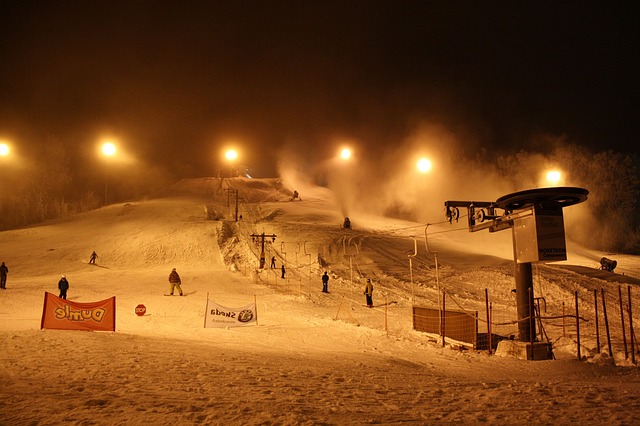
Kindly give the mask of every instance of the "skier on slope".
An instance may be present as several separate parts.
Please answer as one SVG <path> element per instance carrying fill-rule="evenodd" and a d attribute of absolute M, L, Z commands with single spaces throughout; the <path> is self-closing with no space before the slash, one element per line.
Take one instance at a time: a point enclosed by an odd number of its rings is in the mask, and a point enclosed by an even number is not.
<path fill-rule="evenodd" d="M 58 287 L 60 291 L 59 296 L 59 297 L 63 299 L 67 299 L 67 292 L 69 288 L 69 283 L 65 275 L 62 275 L 60 281 L 59 279 Z"/>
<path fill-rule="evenodd" d="M 370 279 L 367 279 L 367 284 L 366 284 L 364 293 L 366 297 L 366 303 L 369 308 L 373 307 L 372 295 L 373 293 L 373 286 Z"/>
<path fill-rule="evenodd" d="M 326 270 L 322 276 L 322 280 L 323 288 L 322 292 L 328 293 L 328 287 L 329 277 Z"/>
<path fill-rule="evenodd" d="M 173 295 L 175 287 L 178 291 L 180 296 L 183 296 L 183 292 L 181 288 L 181 279 L 175 268 L 173 268 L 169 276 L 170 288 L 169 295 Z"/>

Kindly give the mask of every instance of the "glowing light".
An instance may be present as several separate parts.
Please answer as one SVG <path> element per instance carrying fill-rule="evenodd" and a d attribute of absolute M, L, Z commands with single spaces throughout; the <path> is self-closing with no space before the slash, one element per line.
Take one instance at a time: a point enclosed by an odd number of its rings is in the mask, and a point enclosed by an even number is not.
<path fill-rule="evenodd" d="M 225 157 L 230 161 L 235 161 L 238 157 L 238 152 L 234 149 L 230 149 L 225 152 Z"/>
<path fill-rule="evenodd" d="M 422 158 L 417 162 L 416 166 L 419 172 L 422 173 L 428 173 L 432 168 L 432 164 L 430 160 L 426 158 Z"/>
<path fill-rule="evenodd" d="M 561 171 L 553 170 L 548 172 L 547 171 L 546 177 L 547 181 L 553 184 L 557 184 L 561 181 L 562 177 Z"/>
<path fill-rule="evenodd" d="M 8 156 L 8 155 L 10 151 L 9 145 L 5 143 L 0 143 L 0 156 Z"/>
<path fill-rule="evenodd" d="M 351 150 L 348 148 L 343 148 L 340 153 L 340 157 L 344 160 L 347 160 L 351 158 L 352 154 Z"/>
<path fill-rule="evenodd" d="M 117 149 L 114 143 L 110 142 L 105 142 L 102 146 L 101 150 L 103 154 L 109 157 L 114 156 L 117 150 Z"/>

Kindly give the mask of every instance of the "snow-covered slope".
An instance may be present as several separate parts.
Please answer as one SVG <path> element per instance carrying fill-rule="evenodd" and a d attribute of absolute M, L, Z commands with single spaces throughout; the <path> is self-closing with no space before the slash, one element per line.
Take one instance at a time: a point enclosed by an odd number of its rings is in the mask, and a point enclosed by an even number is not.
<path fill-rule="evenodd" d="M 412 331 L 411 305 L 437 306 L 438 285 L 463 308 L 483 312 L 486 288 L 499 319 L 514 320 L 512 239 L 508 231 L 495 234 L 469 233 L 464 226 L 434 218 L 432 225 L 359 214 L 351 217 L 352 230 L 342 229 L 343 218 L 329 189 L 305 187 L 300 200 L 291 201 L 292 189 L 278 179 L 238 180 L 197 179 L 179 182 L 161 198 L 115 205 L 64 220 L 0 234 L 0 258 L 10 268 L 7 290 L 0 290 L 0 424 L 229 424 L 496 423 L 573 424 L 579 422 L 632 424 L 640 407 L 640 379 L 637 368 L 626 368 L 619 342 L 615 347 L 617 367 L 592 351 L 594 340 L 586 338 L 585 351 L 592 363 L 577 362 L 573 340 L 557 329 L 548 330 L 557 347 L 557 360 L 529 362 L 441 345 L 434 336 Z M 561 264 L 536 267 L 536 295 L 545 297 L 550 315 L 578 291 L 588 316 L 594 289 L 616 292 L 618 281 L 631 280 L 640 270 L 640 261 L 634 256 L 616 256 L 624 276 L 595 270 L 601 254 L 570 245 L 570 260 Z M 90 333 L 39 329 L 44 291 L 54 292 L 61 273 L 70 280 L 69 300 L 87 302 L 117 296 L 116 333 Z M 206 297 L 226 306 L 241 306 L 256 300 L 260 319 L 256 326 L 224 329 L 203 328 Z M 169 272 L 175 267 L 182 276 L 186 297 L 167 297 Z M 375 282 L 374 309 L 365 308 L 362 292 L 366 277 Z M 267 269 L 256 268 L 262 233 L 266 238 Z M 329 294 L 322 294 L 320 276 L 325 269 L 330 272 Z M 146 304 L 147 314 L 140 317 L 133 312 L 138 303 Z M 93 249 L 99 254 L 97 265 L 87 264 Z M 235 189 L 238 193 L 239 222 L 235 223 Z M 275 257 L 277 269 L 268 268 L 271 257 Z M 206 219 L 212 210 L 221 220 Z M 409 256 L 414 254 L 413 269 L 409 271 Z M 281 264 L 285 263 L 286 277 L 281 279 Z M 638 293 L 634 287 L 634 306 L 638 306 Z"/>

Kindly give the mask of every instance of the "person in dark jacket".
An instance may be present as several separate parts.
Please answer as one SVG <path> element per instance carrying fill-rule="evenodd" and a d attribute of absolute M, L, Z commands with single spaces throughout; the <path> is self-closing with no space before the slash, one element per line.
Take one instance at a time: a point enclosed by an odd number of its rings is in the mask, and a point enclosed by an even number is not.
<path fill-rule="evenodd" d="M 322 276 L 323 289 L 322 291 L 326 293 L 328 293 L 328 287 L 329 277 L 326 270 Z"/>
<path fill-rule="evenodd" d="M 373 286 L 370 279 L 367 279 L 367 284 L 366 284 L 364 293 L 366 297 L 366 303 L 369 308 L 373 307 L 372 295 L 373 293 Z"/>
<path fill-rule="evenodd" d="M 285 266 L 286 265 L 282 264 L 281 269 L 281 278 L 284 279 L 285 279 L 286 269 L 285 270 Z"/>
<path fill-rule="evenodd" d="M 175 268 L 173 268 L 169 276 L 170 288 L 169 295 L 173 295 L 175 289 L 177 288 L 178 291 L 180 296 L 183 296 L 183 292 L 181 288 L 181 279 Z"/>
<path fill-rule="evenodd" d="M 6 289 L 6 281 L 7 279 L 8 269 L 4 261 L 0 266 L 0 289 Z"/>
<path fill-rule="evenodd" d="M 94 250 L 90 256 L 89 264 L 95 264 L 98 256 L 96 252 Z"/>
<path fill-rule="evenodd" d="M 69 288 L 69 283 L 67 280 L 65 275 L 62 275 L 60 280 L 58 284 L 58 287 L 60 291 L 59 297 L 63 299 L 67 299 L 67 291 Z"/>

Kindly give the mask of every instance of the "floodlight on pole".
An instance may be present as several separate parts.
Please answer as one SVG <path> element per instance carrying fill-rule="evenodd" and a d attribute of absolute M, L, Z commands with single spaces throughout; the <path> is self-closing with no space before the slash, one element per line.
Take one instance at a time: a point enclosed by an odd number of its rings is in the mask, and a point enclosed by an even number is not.
<path fill-rule="evenodd" d="M 417 161 L 416 166 L 417 170 L 421 173 L 427 173 L 431 171 L 432 167 L 432 162 L 427 158 L 421 158 Z"/>
<path fill-rule="evenodd" d="M 225 157 L 229 163 L 229 177 L 232 177 L 233 166 L 234 162 L 238 159 L 239 155 L 237 150 L 233 149 L 229 149 L 225 151 Z"/>
<path fill-rule="evenodd" d="M 562 176 L 562 175 L 560 171 L 556 170 L 551 170 L 546 173 L 546 178 L 547 182 L 556 185 L 561 182 Z"/>
<path fill-rule="evenodd" d="M 344 160 L 348 160 L 350 159 L 352 155 L 352 151 L 348 148 L 344 147 L 340 152 L 340 158 Z"/>
<path fill-rule="evenodd" d="M 113 142 L 107 141 L 102 144 L 101 151 L 103 155 L 107 158 L 107 160 L 115 155 L 117 151 L 117 147 Z M 108 164 L 108 160 L 105 171 L 105 205 L 109 204 L 108 203 L 108 179 L 109 175 Z"/>
<path fill-rule="evenodd" d="M 0 142 L 0 156 L 4 157 L 8 156 L 10 152 L 10 148 L 8 144 L 4 142 Z"/>
<path fill-rule="evenodd" d="M 102 152 L 105 156 L 110 157 L 114 156 L 117 150 L 117 149 L 114 143 L 110 142 L 104 142 L 102 146 Z"/>

